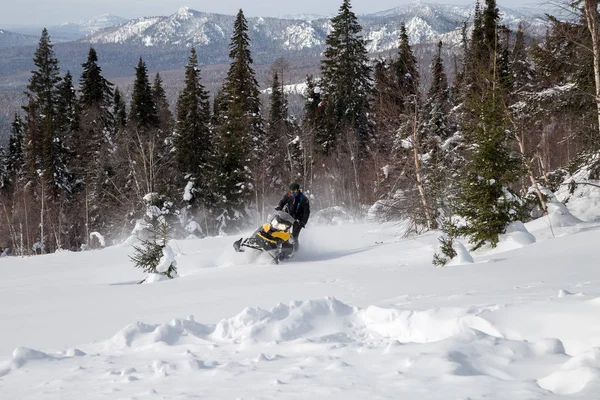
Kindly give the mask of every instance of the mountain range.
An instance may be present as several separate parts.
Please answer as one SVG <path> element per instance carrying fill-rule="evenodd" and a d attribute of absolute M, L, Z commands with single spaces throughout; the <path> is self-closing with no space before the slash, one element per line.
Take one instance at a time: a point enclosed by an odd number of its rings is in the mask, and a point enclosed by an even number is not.
<path fill-rule="evenodd" d="M 182 71 L 188 60 L 190 47 L 195 45 L 202 68 L 203 82 L 211 93 L 219 88 L 224 78 L 230 61 L 228 48 L 236 16 L 201 12 L 183 6 L 173 14 L 168 16 L 147 16 L 129 20 L 113 15 L 104 15 L 83 21 L 66 23 L 48 28 L 62 74 L 69 70 L 74 77 L 79 77 L 91 44 L 96 49 L 104 76 L 123 89 L 125 96 L 129 95 L 135 67 L 141 56 L 151 73 L 161 72 L 169 100 L 173 102 L 181 88 Z M 417 49 L 420 66 L 427 69 L 438 40 L 443 40 L 446 60 L 459 48 L 462 26 L 471 20 L 474 6 L 447 5 L 417 2 L 370 14 L 357 16 L 368 41 L 368 51 L 375 57 L 381 54 L 391 55 L 396 49 L 401 25 L 405 24 L 410 39 Z M 280 17 L 255 17 L 247 18 L 254 62 L 259 82 L 263 88 L 270 84 L 269 68 L 275 59 L 284 58 L 288 64 L 286 83 L 302 83 L 308 74 L 317 74 L 327 35 L 331 28 L 330 17 L 308 14 Z M 17 27 L 0 26 L 0 141 L 10 128 L 10 122 L 22 104 L 24 90 L 34 66 L 33 58 L 41 33 L 42 27 Z M 520 22 L 524 24 L 530 37 L 545 33 L 547 23 L 536 11 L 521 9 L 516 10 L 500 7 L 502 23 L 514 30 Z"/>
<path fill-rule="evenodd" d="M 141 17 L 130 20 L 111 15 L 104 15 L 83 21 L 66 23 L 48 28 L 53 39 L 58 42 L 77 41 L 95 44 L 116 44 L 147 47 L 173 46 L 186 48 L 190 46 L 225 45 L 229 43 L 235 16 L 202 12 L 182 7 L 170 16 Z M 369 52 L 390 50 L 396 46 L 400 25 L 404 23 L 413 44 L 440 40 L 453 41 L 459 39 L 457 29 L 472 18 L 473 5 L 449 5 L 415 2 L 379 12 L 358 16 L 365 38 L 369 40 Z M 247 18 L 251 36 L 254 45 L 288 51 L 313 50 L 320 52 L 324 45 L 326 36 L 330 29 L 330 17 L 314 15 L 295 15 L 278 18 L 272 17 L 257 17 Z M 526 24 L 531 34 L 541 33 L 545 28 L 547 23 L 538 11 L 524 8 L 515 9 L 500 7 L 502 23 L 514 29 L 521 23 Z M 0 47 L 31 45 L 33 38 L 22 34 L 33 33 L 30 29 L 14 31 L 15 35 L 6 33 L 0 37 Z"/>

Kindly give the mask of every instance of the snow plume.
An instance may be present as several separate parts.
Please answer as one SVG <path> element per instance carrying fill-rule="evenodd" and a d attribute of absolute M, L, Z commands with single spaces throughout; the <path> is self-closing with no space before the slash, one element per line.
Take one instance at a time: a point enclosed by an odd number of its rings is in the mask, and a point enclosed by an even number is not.
<path fill-rule="evenodd" d="M 106 245 L 105 239 L 103 235 L 102 235 L 98 232 L 91 232 L 90 235 L 90 240 L 95 239 L 98 241 L 101 247 L 105 247 Z"/>

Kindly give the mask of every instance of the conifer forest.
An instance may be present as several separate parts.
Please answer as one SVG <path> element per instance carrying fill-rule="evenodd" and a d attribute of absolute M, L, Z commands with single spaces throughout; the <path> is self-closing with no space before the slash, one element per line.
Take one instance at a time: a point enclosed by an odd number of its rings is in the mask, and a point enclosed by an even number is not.
<path fill-rule="evenodd" d="M 596 1 L 585 0 L 572 4 L 572 19 L 564 20 L 548 15 L 549 27 L 543 39 L 531 38 L 523 25 L 511 28 L 500 24 L 500 15 L 495 0 L 475 4 L 472 22 L 463 27 L 460 48 L 454 50 L 452 58 L 443 57 L 446 43 L 439 42 L 431 65 L 420 66 L 404 24 L 401 28 L 396 51 L 388 56 L 371 56 L 350 0 L 343 0 L 331 23 L 318 74 L 306 76 L 302 112 L 292 116 L 282 73 L 273 67 L 271 89 L 262 97 L 255 73 L 247 22 L 242 10 L 236 15 L 229 46 L 229 70 L 219 89 L 211 94 L 203 83 L 197 48 L 191 48 L 175 107 L 169 105 L 160 73 L 150 76 L 143 58 L 134 66 L 135 78 L 130 98 L 103 76 L 102 63 L 93 47 L 82 58 L 82 76 L 62 72 L 48 31 L 41 32 L 22 110 L 14 116 L 8 144 L 0 150 L 0 245 L 14 255 L 84 250 L 100 246 L 99 236 L 112 245 L 127 238 L 152 205 L 168 219 L 171 237 L 206 236 L 235 233 L 262 223 L 292 182 L 298 182 L 311 200 L 313 212 L 343 212 L 385 221 L 404 221 L 407 235 L 442 229 L 442 248 L 452 252 L 451 239 L 466 236 L 474 248 L 496 244 L 509 223 L 543 215 L 548 194 L 564 183 L 564 175 L 584 165 L 597 169 L 597 153 L 600 142 L 600 18 Z M 435 261 L 442 264 L 451 254 L 440 254 Z M 427 80 L 419 77 L 422 70 L 428 70 Z"/>

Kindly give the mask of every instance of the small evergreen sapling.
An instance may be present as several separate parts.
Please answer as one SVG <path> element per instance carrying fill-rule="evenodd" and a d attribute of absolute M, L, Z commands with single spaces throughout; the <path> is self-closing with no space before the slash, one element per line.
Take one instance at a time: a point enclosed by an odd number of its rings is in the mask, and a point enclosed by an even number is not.
<path fill-rule="evenodd" d="M 442 229 L 444 234 L 437 239 L 440 243 L 438 249 L 439 251 L 434 254 L 432 262 L 434 266 L 439 267 L 445 266 L 452 259 L 457 256 L 457 252 L 454 248 L 454 241 L 456 228 L 452 222 L 453 221 L 445 221 Z"/>
<path fill-rule="evenodd" d="M 439 253 L 437 252 L 434 254 L 432 262 L 434 266 L 439 267 L 444 266 L 452 259 L 457 256 L 457 253 L 453 246 L 454 238 L 444 234 L 437 239 L 440 243 L 439 248 Z"/>
<path fill-rule="evenodd" d="M 167 244 L 169 237 L 169 225 L 165 216 L 170 213 L 164 198 L 156 193 L 150 193 L 143 198 L 146 205 L 145 228 L 144 233 L 141 238 L 142 244 L 134 247 L 134 254 L 130 257 L 137 268 L 141 268 L 146 274 L 155 274 L 168 277 L 170 279 L 176 278 L 177 274 L 176 261 L 172 250 Z M 148 277 L 137 283 L 144 283 Z"/>

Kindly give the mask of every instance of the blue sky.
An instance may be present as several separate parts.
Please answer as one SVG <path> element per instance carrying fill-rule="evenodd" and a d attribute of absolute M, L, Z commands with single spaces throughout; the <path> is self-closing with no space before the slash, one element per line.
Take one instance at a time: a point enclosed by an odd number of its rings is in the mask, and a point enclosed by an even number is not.
<path fill-rule="evenodd" d="M 9 4 L 10 0 L 0 0 L 0 28 L 11 25 L 52 26 L 62 23 L 83 20 L 104 14 L 111 14 L 126 18 L 134 18 L 142 16 L 171 15 L 183 6 L 199 11 L 220 13 L 233 15 L 242 7 L 246 16 L 279 16 L 291 14 L 315 14 L 328 15 L 335 14 L 343 0 L 214 0 L 210 1 L 204 0 L 51 0 L 20 0 L 16 3 Z M 408 0 L 355 0 L 351 2 L 354 12 L 361 14 L 386 10 L 412 1 Z M 510 7 L 541 4 L 535 2 L 512 0 L 497 0 L 499 5 Z M 475 0 L 434 0 L 425 2 L 452 4 L 474 4 Z"/>

